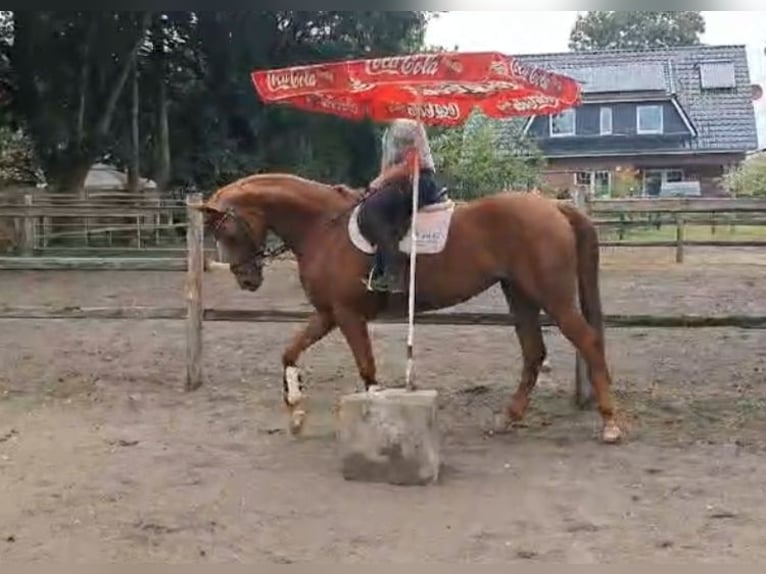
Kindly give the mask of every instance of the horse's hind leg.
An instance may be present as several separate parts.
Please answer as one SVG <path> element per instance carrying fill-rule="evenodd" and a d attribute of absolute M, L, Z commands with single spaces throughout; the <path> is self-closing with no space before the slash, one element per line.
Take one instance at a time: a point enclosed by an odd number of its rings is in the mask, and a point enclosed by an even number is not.
<path fill-rule="evenodd" d="M 336 324 L 333 316 L 328 313 L 317 312 L 309 318 L 308 322 L 294 337 L 290 344 L 285 350 L 282 357 L 283 369 L 283 399 L 290 412 L 291 420 L 290 430 L 294 434 L 299 433 L 304 423 L 306 412 L 301 406 L 304 397 L 301 373 L 296 364 L 301 354 L 324 337 L 335 328 Z"/>
<path fill-rule="evenodd" d="M 540 307 L 520 290 L 509 281 L 502 281 L 501 286 L 504 294 L 515 319 L 515 329 L 521 348 L 523 359 L 520 382 L 508 408 L 508 415 L 511 421 L 520 421 L 525 415 L 530 399 L 530 394 L 535 386 L 542 366 L 546 357 L 546 350 L 542 334 L 539 317 L 540 313 Z"/>
<path fill-rule="evenodd" d="M 581 313 L 571 306 L 557 306 L 557 308 L 547 310 L 551 317 L 558 325 L 562 333 L 577 349 L 582 355 L 588 365 L 599 412 L 603 421 L 602 440 L 607 443 L 616 443 L 621 439 L 622 433 L 615 420 L 613 399 L 611 388 L 611 376 L 606 362 L 604 342 L 595 329 L 591 327 Z"/>

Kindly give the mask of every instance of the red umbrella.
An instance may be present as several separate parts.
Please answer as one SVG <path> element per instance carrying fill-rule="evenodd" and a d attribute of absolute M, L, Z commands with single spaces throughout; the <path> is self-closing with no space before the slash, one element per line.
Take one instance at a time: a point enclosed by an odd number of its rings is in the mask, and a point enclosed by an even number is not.
<path fill-rule="evenodd" d="M 252 72 L 252 80 L 259 95 L 265 102 L 284 104 L 309 111 L 331 114 L 356 120 L 368 117 L 379 122 L 408 117 L 430 125 L 457 125 L 465 121 L 476 107 L 491 118 L 557 113 L 580 103 L 580 87 L 574 79 L 526 64 L 514 57 L 494 52 L 480 53 L 437 53 L 354 60 Z"/>
<path fill-rule="evenodd" d="M 288 105 L 308 111 L 330 114 L 357 121 L 366 117 L 379 121 L 409 118 L 431 125 L 456 126 L 464 122 L 476 107 L 491 118 L 553 114 L 579 104 L 581 95 L 578 83 L 571 78 L 528 65 L 514 57 L 495 52 L 480 53 L 429 53 L 371 59 L 362 59 L 252 72 L 252 80 L 259 95 L 265 102 Z M 409 321 L 406 387 L 412 389 L 416 236 L 418 172 L 416 164 L 413 179 L 409 300 Z"/>

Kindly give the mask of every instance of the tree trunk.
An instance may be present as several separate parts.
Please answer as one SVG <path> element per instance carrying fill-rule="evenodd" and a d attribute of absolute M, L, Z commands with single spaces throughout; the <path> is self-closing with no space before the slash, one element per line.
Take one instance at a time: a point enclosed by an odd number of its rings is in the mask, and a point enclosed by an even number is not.
<path fill-rule="evenodd" d="M 167 98 L 165 80 L 164 77 L 160 81 L 158 93 L 158 150 L 156 182 L 160 190 L 165 190 L 168 186 L 171 174 L 171 164 L 170 141 Z"/>
<path fill-rule="evenodd" d="M 84 198 L 85 196 L 84 184 L 88 174 L 94 162 L 89 159 L 81 158 L 70 163 L 65 170 L 62 170 L 55 175 L 54 186 L 55 189 L 65 194 L 74 194 Z"/>
<path fill-rule="evenodd" d="M 91 45 L 97 28 L 95 15 L 91 14 L 86 39 L 82 48 L 82 60 L 80 74 L 80 91 L 76 124 L 76 140 L 78 146 L 83 146 L 86 132 L 86 105 L 88 104 L 87 95 L 89 89 L 90 75 L 90 67 Z"/>
<path fill-rule="evenodd" d="M 156 165 L 154 179 L 160 191 L 164 191 L 167 187 L 171 176 L 171 161 L 167 93 L 166 63 L 164 30 L 159 19 L 155 25 L 153 37 L 154 47 L 155 76 L 157 80 L 157 111 L 156 142 L 155 153 Z"/>
<path fill-rule="evenodd" d="M 131 122 L 131 156 L 128 171 L 127 183 L 129 191 L 134 194 L 138 194 L 140 190 L 140 157 L 139 124 L 139 78 L 138 65 L 134 61 L 132 77 L 131 106 L 130 120 Z"/>
<path fill-rule="evenodd" d="M 125 56 L 125 60 L 119 73 L 112 86 L 94 130 L 94 136 L 98 140 L 107 136 L 117 103 L 130 73 L 135 63 L 140 48 L 145 39 L 146 30 L 150 21 L 151 13 L 146 11 L 142 17 L 141 21 L 135 42 L 131 49 Z"/>

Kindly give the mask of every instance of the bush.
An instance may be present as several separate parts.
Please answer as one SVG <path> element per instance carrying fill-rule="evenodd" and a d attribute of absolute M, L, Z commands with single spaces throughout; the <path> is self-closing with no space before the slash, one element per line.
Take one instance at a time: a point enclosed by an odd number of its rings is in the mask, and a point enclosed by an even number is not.
<path fill-rule="evenodd" d="M 490 121 L 482 116 L 468 122 L 465 127 L 446 130 L 431 139 L 431 146 L 439 178 L 450 187 L 450 195 L 455 198 L 469 199 L 510 189 L 528 190 L 541 186 L 540 171 L 543 164 L 542 155 L 533 143 L 522 135 L 521 126 L 523 122 L 506 123 L 502 132 L 500 122 Z"/>
<path fill-rule="evenodd" d="M 9 129 L 8 127 L 0 126 L 0 187 L 11 185 L 35 185 L 44 181 L 43 173 L 35 159 L 30 141 L 22 131 Z"/>
<path fill-rule="evenodd" d="M 750 157 L 736 168 L 725 174 L 722 180 L 723 187 L 733 195 L 742 197 L 751 196 L 766 197 L 766 151 Z"/>

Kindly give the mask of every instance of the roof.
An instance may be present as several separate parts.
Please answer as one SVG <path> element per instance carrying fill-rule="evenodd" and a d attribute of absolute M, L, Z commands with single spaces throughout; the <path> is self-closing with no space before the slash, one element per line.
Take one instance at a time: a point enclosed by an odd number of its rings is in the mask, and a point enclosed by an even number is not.
<path fill-rule="evenodd" d="M 751 83 L 745 47 L 741 45 L 714 46 L 698 45 L 694 46 L 643 51 L 626 50 L 574 52 L 520 55 L 519 59 L 530 64 L 567 75 L 582 82 L 583 100 L 586 104 L 597 93 L 602 95 L 620 93 L 627 94 L 639 92 L 646 95 L 653 93 L 669 97 L 674 95 L 699 132 L 690 145 L 690 151 L 746 151 L 758 148 L 757 128 L 752 100 Z M 735 89 L 701 90 L 700 65 L 717 62 L 733 62 L 736 85 Z"/>

